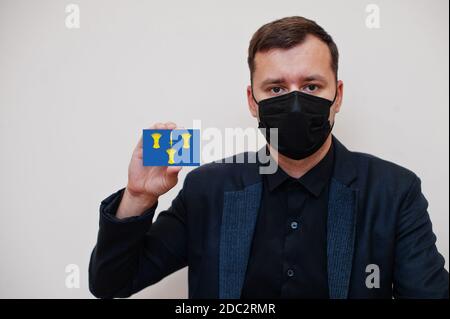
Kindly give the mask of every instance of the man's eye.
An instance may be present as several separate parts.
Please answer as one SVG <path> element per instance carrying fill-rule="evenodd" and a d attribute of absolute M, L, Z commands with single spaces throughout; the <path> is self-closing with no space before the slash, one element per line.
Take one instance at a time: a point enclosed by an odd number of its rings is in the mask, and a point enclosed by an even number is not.
<path fill-rule="evenodd" d="M 309 84 L 311 85 L 307 85 L 305 88 L 305 90 L 309 92 L 313 92 L 317 91 L 318 87 L 318 86 L 314 84 Z"/>
<path fill-rule="evenodd" d="M 278 94 L 282 92 L 282 88 L 280 87 L 274 87 L 270 89 L 271 93 Z"/>

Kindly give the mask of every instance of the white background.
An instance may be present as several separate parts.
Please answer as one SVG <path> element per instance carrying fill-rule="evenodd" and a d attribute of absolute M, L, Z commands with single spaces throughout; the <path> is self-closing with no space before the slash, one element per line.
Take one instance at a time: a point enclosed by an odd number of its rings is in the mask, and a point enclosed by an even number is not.
<path fill-rule="evenodd" d="M 105 1 L 74 1 L 81 9 L 81 29 L 67 29 L 65 7 L 70 1 L 34 1 L 0 0 L 0 286 L 0 298 L 89 298 L 87 269 L 90 253 L 95 243 L 98 226 L 98 210 L 100 201 L 126 184 L 128 161 L 142 129 L 154 122 L 171 120 L 188 128 L 194 119 L 202 119 L 202 127 L 257 127 L 247 108 L 245 90 L 250 78 L 246 62 L 248 43 L 253 33 L 263 24 L 285 16 L 300 15 L 316 20 L 334 37 L 341 54 L 339 78 L 345 83 L 344 102 L 333 132 L 349 149 L 370 153 L 412 169 L 423 181 L 423 191 L 429 202 L 429 211 L 438 240 L 438 248 L 449 264 L 449 95 L 448 0 L 344 1 L 259 0 L 247 1 Z M 134 296 L 140 298 L 187 297 L 187 269 L 183 269 Z M 67 263 L 80 266 L 81 285 L 80 289 L 67 289 L 65 283 Z M 366 28 L 366 4 L 375 3 L 380 7 L 381 29 Z M 159 208 L 167 208 L 182 183 L 160 200 Z M 180 176 L 181 182 L 189 169 L 184 168 Z"/>

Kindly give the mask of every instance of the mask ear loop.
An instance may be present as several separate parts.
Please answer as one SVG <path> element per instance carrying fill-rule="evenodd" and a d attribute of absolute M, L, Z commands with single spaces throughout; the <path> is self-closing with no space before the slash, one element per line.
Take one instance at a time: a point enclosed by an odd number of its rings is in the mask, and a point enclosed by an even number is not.
<path fill-rule="evenodd" d="M 251 78 L 251 93 L 254 100 L 257 105 L 258 105 L 258 103 L 254 95 L 253 90 L 253 83 Z"/>
<path fill-rule="evenodd" d="M 269 146 L 270 142 L 270 129 L 266 128 L 261 125 L 261 123 L 259 120 L 259 126 L 260 128 L 263 127 L 265 130 L 266 139 L 268 143 L 267 142 L 265 148 L 266 154 L 266 156 L 269 156 L 270 154 Z M 251 78 L 251 91 L 252 97 L 254 101 L 258 106 L 259 107 L 258 101 L 256 99 L 253 92 L 253 83 Z M 259 109 L 258 112 L 259 114 Z"/>
<path fill-rule="evenodd" d="M 338 90 L 337 87 L 337 82 L 336 84 L 336 88 L 335 95 L 330 106 L 331 107 L 334 103 L 337 97 Z"/>
<path fill-rule="evenodd" d="M 316 129 L 316 130 L 320 130 L 323 129 L 324 126 L 328 123 L 330 126 L 329 132 L 331 132 L 333 128 L 334 124 L 334 121 L 332 125 L 329 124 L 331 122 L 328 120 L 325 122 L 324 122 L 322 126 Z M 337 97 L 337 89 L 336 89 L 334 98 L 333 99 L 331 102 L 330 108 L 332 107 Z"/>
<path fill-rule="evenodd" d="M 330 106 L 330 108 L 333 106 L 337 97 L 337 91 L 338 93 L 337 84 L 336 82 L 336 88 L 335 95 Z M 330 131 L 328 132 L 331 132 L 334 126 L 335 122 L 334 120 L 333 123 L 330 128 Z"/>

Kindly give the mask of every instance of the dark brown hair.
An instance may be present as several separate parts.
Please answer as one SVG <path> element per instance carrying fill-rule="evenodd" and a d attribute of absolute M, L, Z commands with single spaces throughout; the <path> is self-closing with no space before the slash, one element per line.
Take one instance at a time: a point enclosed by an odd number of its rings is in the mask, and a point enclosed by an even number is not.
<path fill-rule="evenodd" d="M 304 42 L 307 35 L 313 35 L 328 45 L 331 55 L 331 66 L 337 80 L 338 64 L 339 55 L 337 47 L 331 36 L 320 26 L 316 22 L 300 16 L 292 16 L 273 21 L 264 25 L 257 30 L 251 39 L 248 51 L 248 63 L 250 71 L 250 77 L 252 81 L 255 65 L 254 59 L 257 52 L 265 52 L 275 48 L 288 49 Z"/>

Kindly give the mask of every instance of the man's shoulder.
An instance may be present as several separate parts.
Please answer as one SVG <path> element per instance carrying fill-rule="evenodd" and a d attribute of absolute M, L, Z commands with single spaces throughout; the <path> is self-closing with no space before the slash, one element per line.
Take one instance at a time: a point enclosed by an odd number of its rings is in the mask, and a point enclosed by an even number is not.
<path fill-rule="evenodd" d="M 377 180 L 386 185 L 391 184 L 396 185 L 405 184 L 409 185 L 419 179 L 418 177 L 413 171 L 406 167 L 394 162 L 375 155 L 363 152 L 353 151 L 351 153 L 357 164 L 359 176 L 360 174 L 366 175 L 368 179 Z"/>

